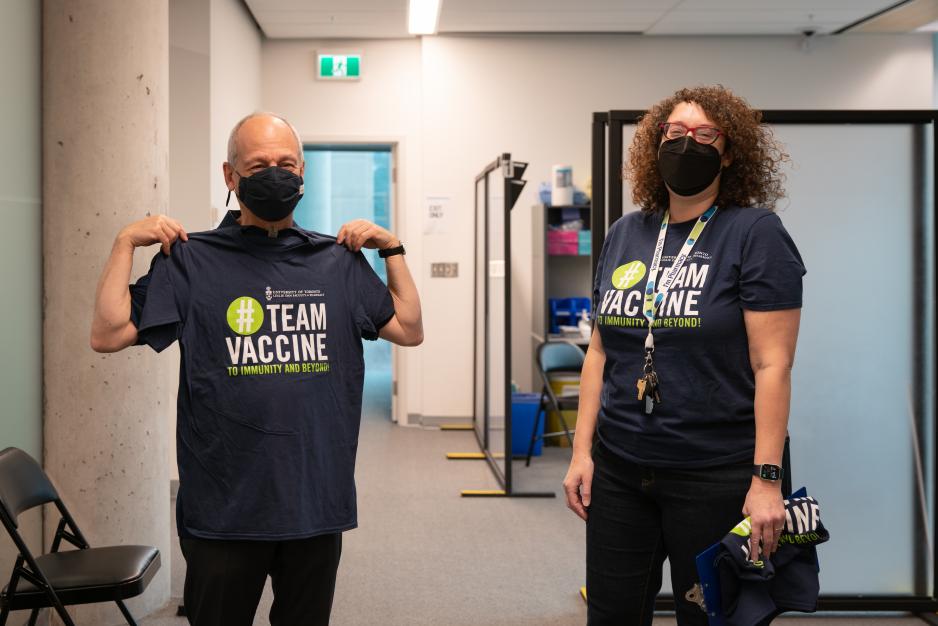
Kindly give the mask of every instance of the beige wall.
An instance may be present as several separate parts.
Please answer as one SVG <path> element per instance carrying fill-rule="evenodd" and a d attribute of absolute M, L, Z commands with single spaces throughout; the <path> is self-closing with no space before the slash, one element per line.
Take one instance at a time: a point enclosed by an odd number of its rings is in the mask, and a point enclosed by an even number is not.
<path fill-rule="evenodd" d="M 531 164 L 526 176 L 530 182 L 518 203 L 520 207 L 534 203 L 538 183 L 548 179 L 552 163 L 572 163 L 576 183 L 582 187 L 589 175 L 591 112 L 613 109 L 644 108 L 684 85 L 722 82 L 762 108 L 930 108 L 933 94 L 932 41 L 930 35 L 864 35 L 818 38 L 807 51 L 794 37 L 728 37 L 536 36 L 427 37 L 421 40 L 354 42 L 265 41 L 262 48 L 263 107 L 284 113 L 310 138 L 352 139 L 365 136 L 402 136 L 407 146 L 401 162 L 408 175 L 399 192 L 398 214 L 404 216 L 398 233 L 414 252 L 407 257 L 417 276 L 424 307 L 426 340 L 401 372 L 408 391 L 406 412 L 431 417 L 472 415 L 472 179 L 483 165 L 505 150 Z M 357 84 L 317 83 L 311 54 L 319 47 L 364 50 L 363 79 Z M 436 194 L 453 197 L 453 228 L 449 235 L 423 235 L 423 196 Z M 459 279 L 428 279 L 430 262 L 458 261 L 461 269 Z M 516 359 L 529 353 L 529 321 L 515 317 Z M 529 249 L 530 241 L 516 242 L 520 249 Z M 523 272 L 523 260 L 516 259 L 516 269 Z"/>
<path fill-rule="evenodd" d="M 210 154 L 211 138 L 209 119 L 211 111 L 210 92 L 210 34 L 211 0 L 170 0 L 170 23 L 169 27 L 170 51 L 170 169 L 171 178 L 170 214 L 183 222 L 189 230 L 202 230 L 210 227 L 212 218 L 208 170 L 211 160 Z"/>
<path fill-rule="evenodd" d="M 214 211 L 212 218 L 215 224 L 224 216 L 227 191 L 222 174 L 222 164 L 226 159 L 228 134 L 236 122 L 244 116 L 261 108 L 260 81 L 261 34 L 244 4 L 241 0 L 210 0 L 210 151 L 209 178 L 211 205 Z"/>

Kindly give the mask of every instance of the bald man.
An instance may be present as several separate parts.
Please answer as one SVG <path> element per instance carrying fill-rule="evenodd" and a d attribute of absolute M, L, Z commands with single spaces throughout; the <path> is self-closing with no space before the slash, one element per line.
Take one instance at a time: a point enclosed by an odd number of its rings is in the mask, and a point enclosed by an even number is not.
<path fill-rule="evenodd" d="M 304 230 L 293 221 L 293 211 L 303 192 L 304 159 L 300 137 L 286 120 L 273 114 L 252 114 L 233 128 L 222 173 L 230 195 L 235 194 L 241 211 L 230 211 L 216 230 L 188 234 L 178 222 L 161 214 L 130 224 L 118 233 L 97 289 L 91 340 L 93 350 L 112 353 L 134 345 L 147 345 L 158 352 L 179 340 L 181 359 L 177 412 L 177 453 L 180 481 L 177 502 L 177 527 L 187 568 L 183 601 L 193 626 L 251 626 L 268 574 L 275 594 L 270 619 L 272 626 L 328 625 L 341 549 L 341 533 L 357 526 L 354 469 L 360 422 L 364 367 L 361 341 L 382 338 L 406 347 L 420 344 L 423 336 L 419 298 L 398 237 L 364 219 L 349 222 L 333 237 Z M 148 274 L 128 289 L 134 249 L 160 243 Z M 359 250 L 376 247 L 387 265 L 388 286 L 382 283 Z"/>

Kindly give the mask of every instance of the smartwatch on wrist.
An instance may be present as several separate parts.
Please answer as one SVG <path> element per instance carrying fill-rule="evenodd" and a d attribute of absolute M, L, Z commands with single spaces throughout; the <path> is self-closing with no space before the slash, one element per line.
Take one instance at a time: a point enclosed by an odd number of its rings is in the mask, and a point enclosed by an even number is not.
<path fill-rule="evenodd" d="M 780 481 L 784 475 L 784 468 L 773 464 L 753 464 L 753 475 L 758 477 L 761 479 L 774 482 Z"/>
<path fill-rule="evenodd" d="M 402 255 L 406 254 L 403 244 L 399 245 L 399 246 L 387 249 L 383 249 L 379 250 L 379 258 L 385 258 L 397 255 Z"/>

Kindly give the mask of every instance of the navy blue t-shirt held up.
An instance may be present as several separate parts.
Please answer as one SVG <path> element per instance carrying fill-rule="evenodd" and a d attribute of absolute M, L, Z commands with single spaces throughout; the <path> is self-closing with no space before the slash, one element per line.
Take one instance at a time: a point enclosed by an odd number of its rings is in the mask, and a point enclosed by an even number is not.
<path fill-rule="evenodd" d="M 608 233 L 599 260 L 594 288 L 594 313 L 606 356 L 597 433 L 602 443 L 614 453 L 630 461 L 654 467 L 704 467 L 752 460 L 755 438 L 754 405 L 754 380 L 742 310 L 767 311 L 802 307 L 802 278 L 806 271 L 799 253 L 777 215 L 765 209 L 731 207 L 718 210 L 701 234 L 657 314 L 653 331 L 655 342 L 654 363 L 660 382 L 662 400 L 648 416 L 637 396 L 636 382 L 642 375 L 647 322 L 642 313 L 644 290 L 661 223 L 661 214 L 630 213 L 615 222 Z M 672 265 L 696 220 L 669 225 L 658 281 Z"/>
<path fill-rule="evenodd" d="M 353 253 L 330 237 L 296 228 L 282 230 L 275 239 L 257 227 L 241 227 L 229 217 L 217 230 L 190 234 L 189 241 L 174 244 L 169 257 L 157 252 L 148 275 L 131 288 L 139 341 L 159 352 L 178 339 L 181 353 L 177 416 L 177 453 L 180 481 L 177 504 L 179 535 L 218 539 L 278 540 L 300 538 L 352 529 L 357 525 L 354 471 L 360 421 L 364 367 L 361 339 L 376 339 L 379 329 L 395 314 L 390 294 L 361 253 Z"/>

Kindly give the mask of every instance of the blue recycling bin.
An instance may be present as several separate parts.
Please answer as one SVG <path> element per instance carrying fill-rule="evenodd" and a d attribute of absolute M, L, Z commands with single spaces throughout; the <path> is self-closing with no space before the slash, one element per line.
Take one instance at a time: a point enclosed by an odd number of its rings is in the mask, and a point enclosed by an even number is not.
<path fill-rule="evenodd" d="M 540 394 L 534 393 L 512 393 L 512 456 L 526 456 L 529 448 L 532 431 L 534 427 L 534 422 L 537 417 L 540 399 Z M 533 456 L 540 456 L 542 452 L 542 437 L 544 430 L 544 419 L 538 420 L 537 440 L 533 452 Z"/>

